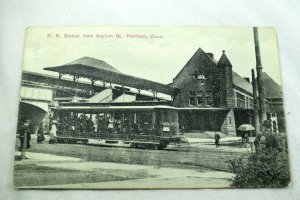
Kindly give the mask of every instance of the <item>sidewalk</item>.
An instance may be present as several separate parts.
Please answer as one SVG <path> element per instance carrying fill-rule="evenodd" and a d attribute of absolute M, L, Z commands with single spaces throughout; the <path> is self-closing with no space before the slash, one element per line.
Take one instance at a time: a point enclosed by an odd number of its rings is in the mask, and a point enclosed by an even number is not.
<path fill-rule="evenodd" d="M 176 168 L 159 167 L 148 165 L 129 164 L 106 162 L 87 162 L 78 158 L 62 156 L 58 156 L 47 154 L 27 152 L 29 153 L 27 155 L 29 159 L 15 162 L 15 165 L 29 165 L 33 164 L 42 167 L 56 169 L 60 169 L 65 177 L 68 177 L 67 172 L 63 169 L 70 170 L 78 170 L 78 173 L 91 173 L 100 172 L 106 175 L 112 174 L 118 176 L 126 177 L 127 180 L 117 181 L 105 181 L 105 176 L 103 177 L 103 181 L 90 183 L 90 182 L 66 184 L 51 184 L 47 182 L 42 182 L 46 185 L 22 186 L 18 188 L 27 188 L 62 189 L 66 188 L 73 189 L 80 189 L 84 188 L 89 189 L 114 189 L 118 188 L 123 189 L 128 188 L 132 189 L 153 188 L 220 188 L 229 187 L 227 179 L 233 177 L 233 174 L 226 172 L 211 170 L 184 169 Z M 134 178 L 136 173 L 148 174 L 147 178 Z M 73 171 L 69 173 L 75 173 Z M 42 179 L 44 177 L 38 177 Z"/>
<path fill-rule="evenodd" d="M 17 160 L 16 159 L 15 164 L 26 164 L 33 163 L 37 164 L 43 162 L 77 162 L 82 161 L 82 159 L 73 157 L 63 156 L 59 156 L 48 154 L 40 153 L 26 152 L 26 156 L 28 159 L 21 160 Z M 20 152 L 16 152 L 15 155 L 16 156 L 20 156 Z"/>
<path fill-rule="evenodd" d="M 212 143 L 213 141 L 213 144 L 215 140 L 213 139 L 196 138 L 190 138 L 186 137 L 190 144 L 195 143 Z M 221 141 L 224 142 L 232 142 L 241 141 L 241 137 L 227 137 L 225 138 L 221 138 Z"/>

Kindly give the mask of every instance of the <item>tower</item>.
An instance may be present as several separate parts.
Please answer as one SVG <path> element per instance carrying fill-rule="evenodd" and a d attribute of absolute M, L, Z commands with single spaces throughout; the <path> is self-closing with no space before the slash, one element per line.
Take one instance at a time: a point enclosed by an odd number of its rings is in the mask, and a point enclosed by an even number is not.
<path fill-rule="evenodd" d="M 220 107 L 232 108 L 234 105 L 233 85 L 232 72 L 232 65 L 226 55 L 224 50 L 223 49 L 223 53 L 220 59 L 217 64 L 217 66 L 219 73 L 219 81 L 220 87 L 219 85 L 220 93 Z"/>

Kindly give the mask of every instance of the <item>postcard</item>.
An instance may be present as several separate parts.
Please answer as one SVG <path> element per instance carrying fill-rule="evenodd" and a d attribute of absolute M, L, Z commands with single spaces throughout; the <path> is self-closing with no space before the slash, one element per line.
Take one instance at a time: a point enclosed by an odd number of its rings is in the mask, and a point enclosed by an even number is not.
<path fill-rule="evenodd" d="M 275 29 L 260 27 L 205 27 L 139 26 L 55 26 L 51 27 L 30 27 L 26 29 L 20 99 L 16 138 L 13 186 L 19 189 L 161 189 L 210 188 L 276 188 L 285 187 L 290 184 L 290 171 L 279 58 Z"/>

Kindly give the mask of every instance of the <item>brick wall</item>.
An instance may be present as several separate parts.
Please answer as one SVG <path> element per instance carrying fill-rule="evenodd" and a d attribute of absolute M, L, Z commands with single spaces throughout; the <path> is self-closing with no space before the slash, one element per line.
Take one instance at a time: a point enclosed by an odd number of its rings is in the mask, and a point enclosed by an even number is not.
<path fill-rule="evenodd" d="M 236 136 L 236 129 L 234 113 L 233 109 L 231 109 L 228 113 L 221 127 L 221 132 L 227 135 L 234 136 Z"/>

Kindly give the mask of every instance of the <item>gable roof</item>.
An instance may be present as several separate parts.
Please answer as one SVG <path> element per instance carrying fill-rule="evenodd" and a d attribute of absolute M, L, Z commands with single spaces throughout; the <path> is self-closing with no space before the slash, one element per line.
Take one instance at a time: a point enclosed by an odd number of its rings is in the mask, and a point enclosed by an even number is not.
<path fill-rule="evenodd" d="M 187 67 L 192 64 L 199 63 L 200 63 L 201 59 L 203 59 L 203 57 L 207 58 L 209 60 L 213 62 L 211 63 L 217 64 L 217 61 L 212 58 L 205 52 L 200 48 L 198 48 L 198 49 L 189 60 L 183 67 L 175 77 L 174 79 L 178 78 L 178 77 L 185 69 Z"/>
<path fill-rule="evenodd" d="M 263 72 L 262 75 L 262 79 L 264 84 L 265 92 L 265 97 L 268 98 L 283 98 L 282 94 L 282 90 L 281 86 L 274 81 L 267 73 Z"/>
<path fill-rule="evenodd" d="M 253 93 L 252 84 L 250 83 L 238 74 L 236 72 L 232 71 L 232 74 L 233 84 L 238 87 L 250 93 L 251 94 Z"/>
<path fill-rule="evenodd" d="M 224 52 L 220 59 L 219 61 L 218 61 L 214 59 L 206 53 L 200 48 L 199 48 L 184 66 L 181 70 L 176 76 L 175 79 L 181 74 L 184 72 L 185 68 L 186 68 L 194 64 L 202 63 L 200 62 L 203 60 L 200 60 L 204 58 L 206 59 L 214 65 L 214 66 L 221 65 L 221 66 L 228 65 L 232 66 L 232 65 Z M 252 94 L 252 84 L 247 81 L 242 77 L 235 72 L 232 72 L 233 84 L 238 87 L 246 91 L 251 94 Z M 177 87 L 179 85 L 174 83 L 174 80 L 173 81 L 173 82 L 168 85 L 173 86 Z"/>
<path fill-rule="evenodd" d="M 217 64 L 218 67 L 232 66 L 232 65 L 229 60 L 225 53 L 224 49 L 223 52 L 223 53 Z"/>

